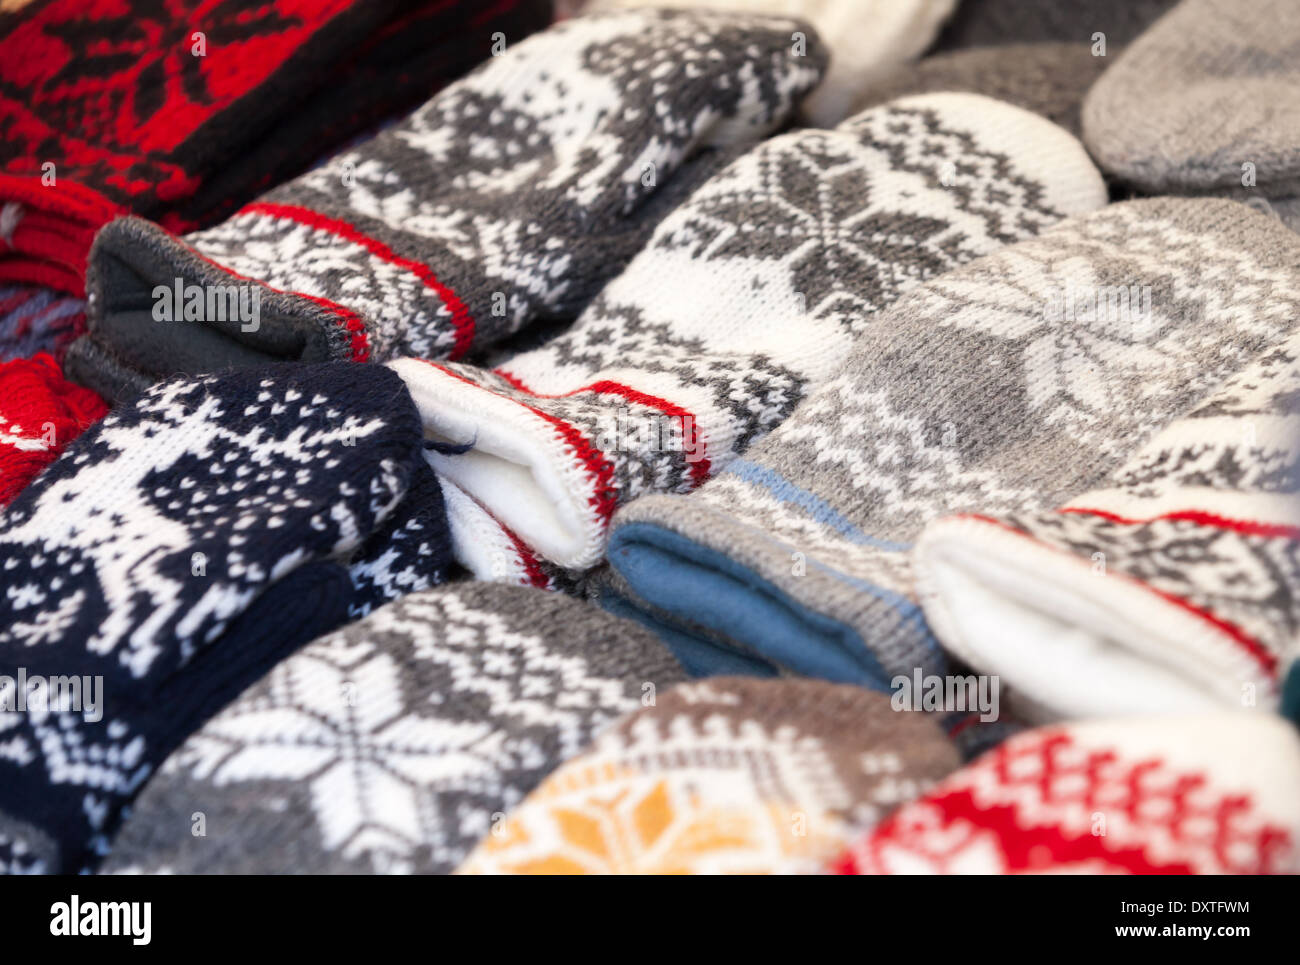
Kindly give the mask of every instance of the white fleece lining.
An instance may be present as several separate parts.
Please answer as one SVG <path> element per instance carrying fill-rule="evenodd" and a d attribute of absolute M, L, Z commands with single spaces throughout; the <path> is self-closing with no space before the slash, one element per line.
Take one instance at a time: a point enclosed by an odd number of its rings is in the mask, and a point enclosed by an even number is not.
<path fill-rule="evenodd" d="M 514 585 L 530 585 L 525 566 L 516 547 L 500 523 L 456 485 L 444 477 L 438 477 L 442 489 L 455 560 L 478 580 L 508 583 Z"/>
<path fill-rule="evenodd" d="M 434 441 L 461 445 L 473 443 L 471 451 L 457 456 L 430 452 L 427 458 L 436 471 L 458 486 L 542 556 L 562 566 L 579 568 L 593 565 L 599 559 L 599 534 L 594 534 L 590 508 L 585 502 L 591 490 L 589 475 L 562 440 L 556 426 L 536 415 L 518 402 L 452 376 L 418 360 L 403 359 L 389 364 L 406 382 L 424 422 L 426 436 Z"/>
<path fill-rule="evenodd" d="M 430 461 L 434 468 L 463 489 L 542 555 L 561 563 L 582 553 L 587 535 L 581 520 L 571 505 L 571 499 L 543 453 L 526 451 L 531 448 L 527 439 L 499 439 L 491 428 L 482 425 L 474 450 L 455 457 L 431 452 Z"/>
<path fill-rule="evenodd" d="M 1273 685 L 1233 639 L 1140 586 L 1117 576 L 1094 573 L 1087 562 L 976 520 L 947 520 L 928 529 L 916 549 L 918 591 L 928 620 L 945 646 L 981 671 L 998 674 L 1040 711 L 1039 719 L 1103 716 L 1130 713 L 1167 713 L 1241 706 L 1241 684 L 1255 682 L 1261 707 L 1275 699 Z"/>

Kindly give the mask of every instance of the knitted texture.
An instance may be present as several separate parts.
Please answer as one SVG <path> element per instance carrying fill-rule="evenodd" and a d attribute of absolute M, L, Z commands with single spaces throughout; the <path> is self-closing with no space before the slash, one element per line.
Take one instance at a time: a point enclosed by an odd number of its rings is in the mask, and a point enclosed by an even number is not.
<path fill-rule="evenodd" d="M 959 765 L 956 752 L 933 721 L 918 714 L 893 712 L 888 698 L 861 689 L 809 681 L 764 681 L 726 677 L 678 686 L 603 733 L 588 751 L 561 767 L 488 835 L 458 872 L 477 874 L 706 874 L 811 873 L 847 846 L 853 825 L 872 825 L 897 805 L 912 800 Z"/>
<path fill-rule="evenodd" d="M 0 280 L 29 282 L 80 295 L 86 258 L 95 230 L 118 213 L 134 211 L 179 231 L 220 220 L 257 192 L 300 171 L 324 146 L 341 143 L 385 114 L 408 109 L 487 56 L 499 31 L 514 41 L 549 22 L 550 5 L 542 0 L 504 0 L 491 4 L 434 0 L 413 4 L 384 0 L 288 0 L 200 2 L 193 0 L 138 0 L 93 4 L 77 0 L 48 0 L 11 19 L 0 35 Z"/>
<path fill-rule="evenodd" d="M 428 589 L 446 581 L 454 559 L 442 486 L 427 461 L 418 460 L 402 500 L 354 554 L 348 568 L 352 591 L 348 612 L 350 620 L 361 618 L 380 606 L 414 592 Z"/>
<path fill-rule="evenodd" d="M 65 381 L 55 360 L 47 353 L 31 358 L 0 363 L 0 508 L 10 503 L 41 470 L 55 459 L 63 448 L 109 410 L 95 393 Z"/>
<path fill-rule="evenodd" d="M 1093 43 L 1094 34 L 1101 33 L 1105 37 L 1108 51 L 1131 43 L 1153 22 L 1176 4 L 1179 0 L 1090 0 L 1064 3 L 1059 0 L 961 0 L 954 14 L 949 18 L 933 48 L 935 53 L 955 49 L 1031 43 Z"/>
<path fill-rule="evenodd" d="M 1264 874 L 1300 872 L 1300 816 L 1294 790 L 1300 783 L 1300 738 L 1292 727 L 1278 718 L 1238 712 L 1181 717 L 1122 718 L 1041 729 L 1015 737 L 944 781 L 919 801 L 903 807 L 858 840 L 834 865 L 836 871 L 854 874 L 1116 874 Z"/>
<path fill-rule="evenodd" d="M 338 365 L 292 366 L 161 384 L 130 407 L 116 409 L 78 439 L 8 508 L 0 527 L 0 567 L 10 591 L 0 596 L 0 665 L 8 675 L 68 681 L 103 687 L 97 708 L 44 701 L 21 706 L 27 690 L 11 679 L 0 697 L 0 868 L 69 872 L 84 868 L 101 854 L 121 811 L 169 750 L 284 655 L 346 620 L 354 590 L 345 565 L 397 507 L 422 460 L 418 417 L 399 379 L 381 367 Z M 376 579 L 369 579 L 365 600 L 374 599 Z"/>
<path fill-rule="evenodd" d="M 1077 140 L 1036 115 L 974 95 L 942 94 L 906 99 L 856 116 L 832 131 L 800 130 L 766 141 L 711 179 L 662 222 L 646 248 L 565 334 L 492 370 L 408 358 L 391 364 L 411 387 L 431 438 L 473 447 L 466 453 L 432 455 L 435 467 L 486 508 L 543 558 L 568 569 L 583 570 L 602 560 L 609 520 L 618 505 L 642 493 L 691 491 L 790 414 L 809 389 L 828 377 L 884 306 L 931 277 L 1105 202 L 1102 182 Z"/>
<path fill-rule="evenodd" d="M 1221 193 L 1238 196 L 1293 197 L 1300 195 L 1300 6 L 1289 0 L 1267 0 L 1244 5 L 1230 0 L 1185 0 L 1138 39 L 1097 82 L 1084 104 L 1083 123 L 1086 143 L 1104 169 L 1128 183 L 1148 192 Z"/>
<path fill-rule="evenodd" d="M 932 92 L 955 91 L 981 94 L 1032 111 L 1079 136 L 1081 106 L 1088 89 L 1110 62 L 1106 57 L 1095 56 L 1087 43 L 1043 43 L 978 48 L 937 54 L 900 68 L 879 82 L 869 86 L 854 107 L 860 111 L 905 96 Z"/>
<path fill-rule="evenodd" d="M 956 6 L 956 0 L 714 0 L 706 6 L 804 18 L 819 32 L 830 48 L 831 59 L 827 75 L 803 104 L 802 115 L 815 126 L 833 127 L 850 114 L 852 105 L 864 90 L 898 65 L 916 59 L 932 41 L 944 20 Z M 587 10 L 639 7 L 696 7 L 696 0 L 593 0 Z"/>
<path fill-rule="evenodd" d="M 85 330 L 85 301 L 50 290 L 28 286 L 0 286 L 0 361 L 31 357 L 40 352 L 52 353 L 56 360 L 61 359 L 69 343 Z"/>
<path fill-rule="evenodd" d="M 817 83 L 825 59 L 812 36 L 807 52 L 792 48 L 791 33 L 810 30 L 799 21 L 704 12 L 638 11 L 568 20 L 509 49 L 378 137 L 270 193 L 221 225 L 178 240 L 147 221 L 123 218 L 106 227 L 97 239 L 89 276 L 91 336 L 121 365 L 148 378 L 176 371 L 200 372 L 285 358 L 383 360 L 405 355 L 453 359 L 484 348 L 538 319 L 571 319 L 640 247 L 675 195 L 665 188 L 681 174 L 691 184 L 696 166 L 684 164 L 711 146 L 757 139 L 787 120 L 800 96 Z M 263 283 L 260 323 L 254 328 L 200 316 L 197 326 L 159 326 L 148 309 L 155 285 L 230 286 L 233 276 Z M 78 357 L 75 377 L 94 388 L 97 366 Z"/>
<path fill-rule="evenodd" d="M 1300 341 L 1292 337 L 1209 395 L 1196 409 L 1151 440 L 1103 487 L 1078 496 L 1056 512 L 999 517 L 971 516 L 945 519 L 928 527 L 914 554 L 918 589 L 929 622 L 945 648 L 983 672 L 998 674 L 1008 691 L 1014 690 L 1044 718 L 1278 706 L 1280 680 L 1300 645 Z"/>
<path fill-rule="evenodd" d="M 314 642 L 275 669 L 178 749 L 141 797 L 105 870 L 262 873 L 445 872 L 454 869 L 481 837 L 552 770 L 585 747 L 597 730 L 683 677 L 673 658 L 648 634 L 568 596 L 475 582 L 416 594 L 377 611 L 367 619 Z M 194 835 L 192 817 L 199 810 L 205 817 L 205 834 Z"/>
<path fill-rule="evenodd" d="M 911 545 L 932 518 L 952 512 L 1016 513 L 1050 509 L 1101 483 L 1146 440 L 1192 409 L 1217 385 L 1280 343 L 1300 320 L 1300 237 L 1246 205 L 1224 200 L 1153 199 L 1107 206 L 941 277 L 904 299 L 859 335 L 845 368 L 771 435 L 686 499 L 653 495 L 629 505 L 617 517 L 608 555 L 646 619 L 708 646 L 718 634 L 734 649 L 800 673 L 885 686 L 894 675 L 936 665 L 939 655 L 917 603 L 911 570 Z"/>
<path fill-rule="evenodd" d="M 531 586 L 544 589 L 557 589 L 560 572 L 553 566 L 540 559 L 519 537 L 455 484 L 440 476 L 453 552 L 458 563 L 477 579 L 519 586 Z"/>

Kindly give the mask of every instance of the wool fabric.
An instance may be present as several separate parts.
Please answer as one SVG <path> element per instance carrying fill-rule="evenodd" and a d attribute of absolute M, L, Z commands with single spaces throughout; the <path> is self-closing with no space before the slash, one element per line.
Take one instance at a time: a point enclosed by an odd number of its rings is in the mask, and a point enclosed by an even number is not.
<path fill-rule="evenodd" d="M 1300 341 L 1294 336 L 1227 380 L 1187 415 L 1150 440 L 1103 486 L 1078 496 L 1055 512 L 946 518 L 927 527 L 914 553 L 917 588 L 928 621 L 945 648 L 981 672 L 995 674 L 1041 719 L 1211 711 L 1246 707 L 1277 708 L 1282 680 L 1300 645 Z"/>
<path fill-rule="evenodd" d="M 859 334 L 845 367 L 770 435 L 689 497 L 648 496 L 629 504 L 616 518 L 608 555 L 630 592 L 623 605 L 697 650 L 695 660 L 748 658 L 800 673 L 881 687 L 918 667 L 936 673 L 942 657 L 917 601 L 911 566 L 913 544 L 931 519 L 956 512 L 1028 512 L 1051 509 L 1104 482 L 1143 443 L 1197 406 L 1218 385 L 1282 342 L 1300 320 L 1300 236 L 1246 205 L 1219 199 L 1150 199 L 1107 206 L 940 277 L 902 300 Z"/>
<path fill-rule="evenodd" d="M 348 568 L 352 591 L 348 614 L 350 620 L 358 619 L 387 603 L 411 593 L 431 588 L 449 579 L 454 558 L 443 487 L 426 460 L 416 460 L 411 477 L 401 501 L 352 556 Z"/>
<path fill-rule="evenodd" d="M 1179 0 L 1091 0 L 1063 3 L 1058 0 L 961 0 L 933 47 L 935 53 L 958 49 L 1001 46 L 1025 43 L 1094 43 L 1097 33 L 1104 37 L 1108 54 L 1115 48 L 1128 45 Z"/>
<path fill-rule="evenodd" d="M 1111 62 L 1105 57 L 1095 55 L 1088 44 L 1040 42 L 957 50 L 935 54 L 900 68 L 877 83 L 869 85 L 856 100 L 856 112 L 905 96 L 931 92 L 958 91 L 985 95 L 1039 114 L 1078 137 L 1081 132 L 1080 114 L 1085 93 Z"/>
<path fill-rule="evenodd" d="M 792 48 L 791 32 L 811 30 L 799 21 L 711 12 L 650 10 L 597 15 L 565 21 L 508 49 L 435 97 L 403 123 L 261 198 L 219 226 L 179 239 L 142 219 L 118 219 L 97 236 L 88 276 L 90 345 L 74 344 L 68 369 L 83 383 L 108 392 L 127 374 L 141 384 L 169 373 L 214 371 L 282 359 L 380 361 L 406 355 L 443 359 L 483 350 L 534 321 L 571 320 L 641 245 L 683 187 L 709 171 L 709 148 L 758 139 L 787 120 L 800 96 L 820 79 L 825 58 L 813 34 L 806 50 Z M 261 316 L 252 326 L 202 306 L 181 326 L 154 320 L 152 292 L 178 283 L 204 291 L 257 283 Z"/>
<path fill-rule="evenodd" d="M 1089 93 L 1083 111 L 1084 136 L 1090 151 L 1106 171 L 1142 191 L 1291 199 L 1300 196 L 1300 6 L 1288 0 L 1268 0 L 1247 4 L 1223 0 L 1184 0 L 1137 39 L 1100 78 Z"/>
<path fill-rule="evenodd" d="M 815 126 L 831 127 L 846 119 L 858 94 L 899 65 L 915 60 L 933 40 L 943 22 L 956 6 L 956 0 L 713 0 L 709 7 L 802 18 L 810 23 L 829 45 L 831 58 L 827 75 L 802 105 L 802 116 Z M 641 7 L 696 7 L 696 0 L 594 0 L 586 9 L 593 10 Z"/>
<path fill-rule="evenodd" d="M 431 438 L 467 449 L 430 456 L 436 468 L 488 510 L 544 559 L 568 570 L 587 570 L 602 560 L 610 517 L 618 506 L 642 493 L 691 491 L 790 414 L 809 390 L 828 377 L 880 311 L 905 292 L 944 271 L 1105 202 L 1104 184 L 1077 140 L 1037 115 L 977 95 L 937 94 L 905 99 L 860 114 L 833 130 L 800 130 L 767 140 L 717 174 L 661 223 L 646 247 L 566 333 L 493 369 L 412 358 L 390 363 L 411 387 Z"/>
<path fill-rule="evenodd" d="M 61 360 L 69 344 L 85 330 L 85 299 L 60 294 L 54 290 L 30 286 L 0 286 L 0 361 L 32 357 L 41 352 L 52 354 L 56 361 Z"/>
<path fill-rule="evenodd" d="M 6 675 L 0 694 L 4 739 L 0 753 L 0 865 L 11 870 L 76 871 L 94 866 L 118 822 L 121 811 L 169 751 L 282 657 L 345 621 L 354 599 L 364 606 L 385 585 L 402 592 L 401 567 L 383 566 L 368 539 L 394 514 L 423 462 L 418 416 L 400 380 L 381 366 L 291 365 L 160 384 L 131 405 L 113 411 L 74 442 L 0 517 L 0 570 L 10 591 L 0 596 L 0 664 Z M 29 698 L 26 679 L 77 686 L 71 701 Z M 353 578 L 347 567 L 355 557 L 367 570 Z M 448 561 L 423 559 L 424 575 Z"/>
<path fill-rule="evenodd" d="M 446 509 L 453 554 L 457 562 L 476 579 L 480 580 L 555 590 L 558 573 L 555 568 L 539 558 L 511 531 L 458 486 L 443 477 L 439 477 Z"/>
<path fill-rule="evenodd" d="M 94 392 L 65 381 L 58 365 L 52 356 L 42 353 L 33 358 L 0 362 L 0 508 L 9 504 L 41 470 L 55 459 L 65 446 L 107 413 L 108 408 Z"/>
<path fill-rule="evenodd" d="M 428 98 L 430 92 L 487 57 L 499 34 L 516 41 L 549 22 L 551 5 L 543 0 L 502 0 L 487 7 L 473 1 L 402 3 L 392 0 L 277 0 L 207 3 L 190 0 L 131 0 L 93 5 L 74 0 L 47 0 L 0 23 L 0 279 L 49 286 L 74 295 L 82 294 L 86 256 L 96 229 L 119 213 L 136 212 L 180 231 L 219 221 L 265 188 L 299 172 L 326 146 L 344 142 L 386 114 L 408 110 Z"/>
<path fill-rule="evenodd" d="M 175 752 L 138 801 L 106 867 L 106 871 L 272 873 L 447 872 L 463 861 L 475 843 L 554 768 L 583 749 L 598 730 L 683 678 L 679 666 L 653 636 L 578 600 L 540 590 L 469 582 L 414 594 L 308 646 L 270 672 Z M 191 834 L 191 814 L 205 812 L 206 837 Z"/>
<path fill-rule="evenodd" d="M 853 826 L 871 826 L 900 804 L 911 801 L 959 766 L 956 751 L 931 718 L 892 710 L 888 698 L 861 689 L 812 681 L 773 681 L 721 677 L 677 686 L 605 731 L 585 753 L 558 769 L 484 838 L 458 874 L 812 874 L 847 846 Z"/>
<path fill-rule="evenodd" d="M 1223 712 L 1191 716 L 1116 718 L 1039 729 L 1017 736 L 952 776 L 863 835 L 831 867 L 842 874 L 1294 874 L 1300 871 L 1300 814 L 1295 805 L 1295 789 L 1300 783 L 1300 735 L 1286 722 L 1266 715 Z"/>

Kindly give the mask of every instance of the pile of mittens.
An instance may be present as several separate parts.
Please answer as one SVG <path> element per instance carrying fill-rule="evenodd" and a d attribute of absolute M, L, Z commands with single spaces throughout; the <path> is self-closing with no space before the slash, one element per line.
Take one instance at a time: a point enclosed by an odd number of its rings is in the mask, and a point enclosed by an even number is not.
<path fill-rule="evenodd" d="M 1300 873 L 1300 9 L 1290 0 L 830 0 L 594 0 L 555 12 L 549 2 L 119 4 L 129 15 L 64 0 L 37 0 L 0 14 L 0 765 L 0 870 L 12 873 Z"/>

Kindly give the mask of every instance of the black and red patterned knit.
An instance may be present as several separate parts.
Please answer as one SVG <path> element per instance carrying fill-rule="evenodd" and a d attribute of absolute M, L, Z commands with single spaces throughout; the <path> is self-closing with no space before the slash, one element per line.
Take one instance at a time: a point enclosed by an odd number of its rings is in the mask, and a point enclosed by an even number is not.
<path fill-rule="evenodd" d="M 118 214 L 132 212 L 154 219 L 173 231 L 186 231 L 220 220 L 254 195 L 297 173 L 328 148 L 428 99 L 433 92 L 489 55 L 495 43 L 513 43 L 551 20 L 551 0 L 55 0 L 36 0 L 0 17 L 0 281 L 21 281 L 82 293 L 85 256 L 97 227 Z"/>

